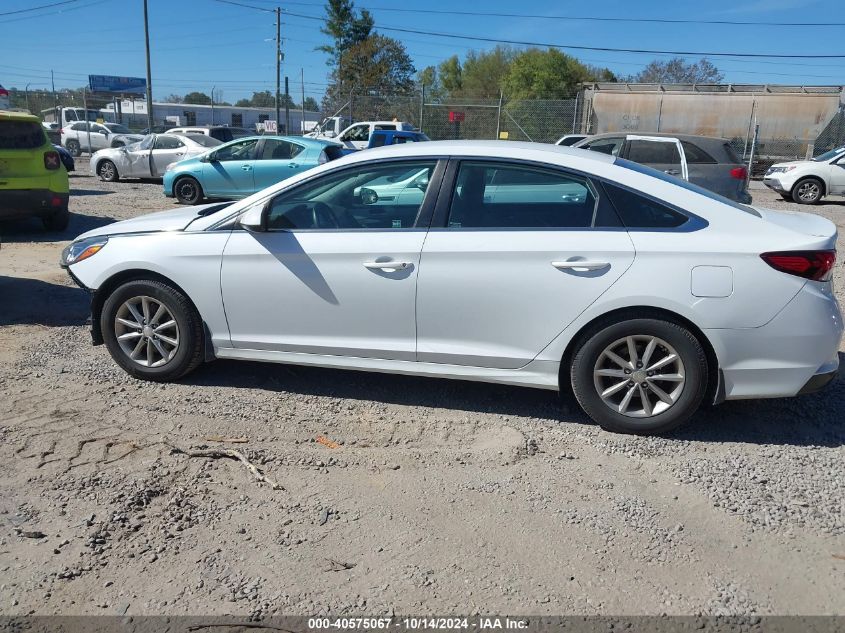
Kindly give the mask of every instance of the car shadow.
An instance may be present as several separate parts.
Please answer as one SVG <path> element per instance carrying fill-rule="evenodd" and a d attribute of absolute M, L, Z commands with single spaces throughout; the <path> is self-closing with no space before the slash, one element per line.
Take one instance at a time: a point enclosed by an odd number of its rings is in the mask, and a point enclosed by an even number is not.
<path fill-rule="evenodd" d="M 0 222 L 0 244 L 6 243 L 41 242 L 54 242 L 71 240 L 83 233 L 116 222 L 115 218 L 110 217 L 92 216 L 71 212 L 69 226 L 63 231 L 46 231 L 39 218 L 25 218 Z"/>
<path fill-rule="evenodd" d="M 0 275 L 0 326 L 9 325 L 37 325 L 53 327 L 79 325 L 86 323 L 89 312 L 89 294 L 82 289 L 30 278 L 22 278 Z"/>
<path fill-rule="evenodd" d="M 221 386 L 357 400 L 373 400 L 384 403 L 450 409 L 476 413 L 488 413 L 537 419 L 562 424 L 594 424 L 580 409 L 572 396 L 543 390 L 455 380 L 300 366 L 221 360 L 206 365 L 182 381 L 197 386 Z M 845 355 L 840 353 L 840 376 L 820 393 L 785 399 L 730 401 L 718 406 L 702 408 L 687 425 L 665 437 L 668 441 L 706 442 L 838 447 L 845 444 Z"/>
<path fill-rule="evenodd" d="M 114 191 L 104 190 L 80 189 L 76 189 L 72 188 L 70 191 L 70 196 L 91 196 L 110 195 L 115 193 Z"/>

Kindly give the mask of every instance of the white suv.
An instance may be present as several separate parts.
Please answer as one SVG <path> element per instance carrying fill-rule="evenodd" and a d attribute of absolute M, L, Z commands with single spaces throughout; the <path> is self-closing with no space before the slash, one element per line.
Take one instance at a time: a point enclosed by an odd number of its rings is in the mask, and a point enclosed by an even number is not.
<path fill-rule="evenodd" d="M 845 146 L 841 146 L 809 160 L 785 162 L 772 165 L 764 176 L 764 184 L 780 194 L 785 199 L 801 204 L 815 204 L 828 195 L 845 196 Z"/>

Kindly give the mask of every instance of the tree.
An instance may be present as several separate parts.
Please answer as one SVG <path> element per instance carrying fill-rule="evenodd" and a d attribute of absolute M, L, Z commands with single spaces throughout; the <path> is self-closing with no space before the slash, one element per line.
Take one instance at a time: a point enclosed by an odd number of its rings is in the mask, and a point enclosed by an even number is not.
<path fill-rule="evenodd" d="M 207 105 L 211 104 L 211 97 L 204 93 L 195 91 L 186 94 L 183 98 L 182 102 L 184 103 L 200 105 Z"/>
<path fill-rule="evenodd" d="M 460 92 L 465 96 L 473 98 L 485 98 L 489 99 L 498 98 L 503 86 L 503 81 L 508 73 L 512 62 L 515 56 L 515 51 L 507 46 L 498 45 L 494 49 L 477 53 L 473 51 L 469 52 L 460 68 Z"/>
<path fill-rule="evenodd" d="M 304 109 L 309 112 L 319 112 L 320 110 L 318 102 L 312 97 L 309 96 L 304 99 Z"/>
<path fill-rule="evenodd" d="M 667 61 L 655 60 L 651 62 L 639 73 L 634 77 L 634 81 L 644 83 L 687 83 L 692 84 L 699 83 L 720 83 L 725 76 L 711 62 L 704 58 L 695 63 L 686 63 L 683 58 L 676 57 Z"/>
<path fill-rule="evenodd" d="M 249 106 L 254 107 L 275 108 L 275 95 L 268 90 L 264 90 L 266 91 L 254 92 L 249 102 Z M 280 106 L 283 106 L 283 101 L 280 99 Z"/>
<path fill-rule="evenodd" d="M 448 96 L 460 94 L 462 87 L 462 68 L 459 59 L 457 55 L 453 55 L 439 64 L 437 71 L 437 77 L 439 82 L 439 86 L 445 97 Z"/>
<path fill-rule="evenodd" d="M 587 81 L 590 77 L 589 69 L 576 59 L 554 48 L 545 49 L 531 48 L 514 55 L 502 80 L 502 88 L 509 99 L 563 99 L 572 97 L 581 82 Z"/>
<path fill-rule="evenodd" d="M 403 44 L 396 39 L 376 34 L 356 44 L 343 54 L 340 69 L 337 76 L 341 84 L 353 85 L 358 92 L 390 94 L 410 92 L 413 88 L 415 68 Z"/>
<path fill-rule="evenodd" d="M 164 103 L 170 103 L 175 104 L 184 103 L 184 98 L 177 94 L 171 94 L 164 98 Z"/>
<path fill-rule="evenodd" d="M 353 0 L 328 0 L 325 6 L 327 16 L 324 27 L 321 27 L 321 32 L 332 38 L 334 44 L 321 46 L 315 49 L 327 53 L 330 57 L 327 64 L 338 70 L 343 55 L 354 46 L 367 39 L 372 33 L 374 22 L 372 15 L 366 10 L 356 13 Z"/>

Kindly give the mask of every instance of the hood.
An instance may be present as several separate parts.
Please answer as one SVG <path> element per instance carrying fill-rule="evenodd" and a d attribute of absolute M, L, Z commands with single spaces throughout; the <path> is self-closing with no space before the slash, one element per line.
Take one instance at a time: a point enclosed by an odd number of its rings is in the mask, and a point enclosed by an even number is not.
<path fill-rule="evenodd" d="M 77 237 L 79 239 L 97 236 L 109 236 L 127 234 L 168 231 L 177 231 L 184 230 L 193 221 L 198 218 L 203 210 L 214 207 L 221 207 L 221 202 L 199 205 L 186 208 L 180 207 L 165 211 L 157 212 L 110 224 L 89 231 Z"/>
<path fill-rule="evenodd" d="M 771 167 L 785 167 L 792 166 L 797 167 L 809 164 L 818 164 L 813 161 L 805 160 L 794 160 L 792 161 L 780 162 L 772 164 Z"/>
<path fill-rule="evenodd" d="M 764 220 L 801 234 L 814 237 L 833 238 L 834 244 L 837 233 L 837 226 L 829 220 L 811 213 L 786 211 L 777 211 L 769 209 L 754 207 L 760 214 Z"/>

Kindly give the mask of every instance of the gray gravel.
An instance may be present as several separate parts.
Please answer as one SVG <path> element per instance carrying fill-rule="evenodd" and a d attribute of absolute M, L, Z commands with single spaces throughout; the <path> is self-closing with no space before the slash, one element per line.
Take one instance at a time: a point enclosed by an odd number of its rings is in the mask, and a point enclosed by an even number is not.
<path fill-rule="evenodd" d="M 782 614 L 845 613 L 844 457 L 845 380 L 822 393 L 797 399 L 730 403 L 702 411 L 690 426 L 669 439 L 610 435 L 590 424 L 571 400 L 547 392 L 451 381 L 220 361 L 205 366 L 180 383 L 163 385 L 135 381 L 116 368 L 103 347 L 91 348 L 85 323 L 86 297 L 54 266 L 63 241 L 52 242 L 33 225 L 0 226 L 0 297 L 7 298 L 0 329 L 0 614 L 236 613 L 241 615 L 507 612 L 515 614 Z M 156 183 L 99 183 L 82 168 L 72 179 L 74 219 L 65 238 L 103 222 L 171 206 Z M 191 458 L 172 451 L 173 447 L 236 447 L 285 489 L 276 491 L 258 483 L 238 461 Z M 845 202 L 811 208 L 845 227 Z M 769 207 L 798 208 L 757 189 L 754 198 Z M 247 438 L 244 444 L 215 444 L 214 438 Z M 842 262 L 837 265 L 837 291 L 842 301 Z M 316 441 L 321 435 L 340 444 L 333 449 Z"/>

